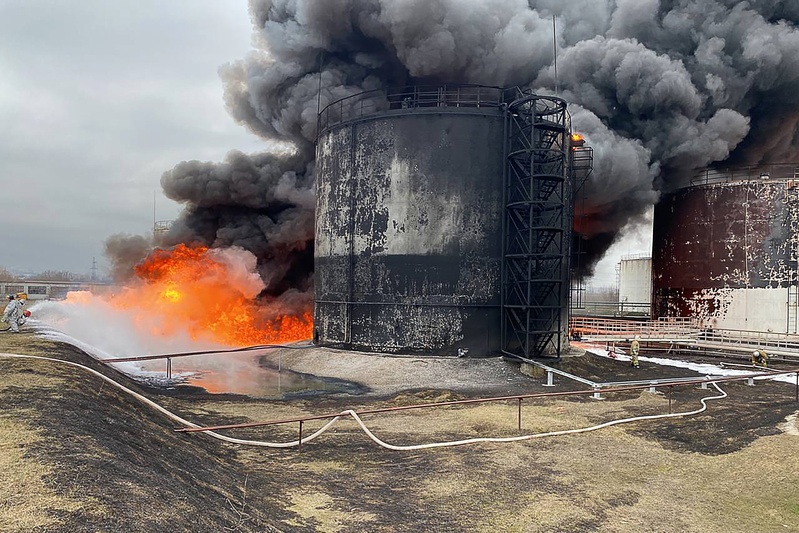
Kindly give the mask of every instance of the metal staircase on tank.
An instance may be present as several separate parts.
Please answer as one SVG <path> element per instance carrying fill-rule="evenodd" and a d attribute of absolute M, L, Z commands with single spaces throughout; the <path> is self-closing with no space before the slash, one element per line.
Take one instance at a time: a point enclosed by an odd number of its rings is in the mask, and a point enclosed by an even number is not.
<path fill-rule="evenodd" d="M 585 232 L 585 219 L 586 190 L 585 185 L 593 169 L 593 148 L 587 145 L 581 135 L 572 134 L 570 138 L 570 179 L 566 182 L 572 187 L 569 196 L 572 200 L 571 204 L 572 210 L 570 215 L 573 222 L 575 231 L 570 254 L 570 297 L 569 308 L 571 313 L 578 309 L 585 309 L 583 298 L 585 289 L 583 282 L 582 262 L 584 253 L 582 236 L 576 233 L 576 227 Z"/>
<path fill-rule="evenodd" d="M 507 149 L 505 188 L 505 228 L 503 242 L 503 352 L 527 358 L 550 356 L 559 357 L 562 346 L 568 296 L 568 272 L 570 248 L 571 208 L 568 183 L 569 145 L 568 137 L 569 121 L 565 102 L 559 98 L 540 96 L 526 90 L 517 90 L 507 109 Z"/>

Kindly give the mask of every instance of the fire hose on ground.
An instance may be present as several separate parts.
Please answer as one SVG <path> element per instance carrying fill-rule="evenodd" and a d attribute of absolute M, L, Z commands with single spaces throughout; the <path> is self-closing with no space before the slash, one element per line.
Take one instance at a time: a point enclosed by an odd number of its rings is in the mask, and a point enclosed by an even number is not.
<path fill-rule="evenodd" d="M 343 417 L 351 417 L 369 438 L 381 447 L 391 450 L 404 451 L 456 446 L 479 443 L 504 443 L 588 432 L 620 424 L 646 420 L 689 416 L 701 413 L 707 409 L 707 401 L 723 399 L 729 396 L 714 382 L 710 382 L 721 394 L 700 398 L 702 407 L 694 410 L 675 413 L 639 416 L 613 420 L 589 427 L 546 432 L 510 437 L 480 437 L 461 440 L 414 445 L 392 445 L 378 438 L 365 424 L 356 411 L 349 409 L 343 411 L 311 435 L 289 442 L 271 442 L 234 438 L 208 430 L 173 413 L 157 403 L 93 369 L 81 364 L 49 357 L 4 353 L 0 353 L 0 358 L 28 359 L 52 362 L 72 366 L 94 375 L 178 423 L 194 431 L 198 431 L 222 441 L 236 444 L 274 448 L 285 448 L 298 447 L 315 439 L 327 431 Z"/>

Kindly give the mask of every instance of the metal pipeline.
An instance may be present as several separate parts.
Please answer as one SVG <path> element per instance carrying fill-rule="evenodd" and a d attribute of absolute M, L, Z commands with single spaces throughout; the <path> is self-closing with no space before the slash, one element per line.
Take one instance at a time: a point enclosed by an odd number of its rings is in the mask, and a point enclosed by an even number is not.
<path fill-rule="evenodd" d="M 234 353 L 267 349 L 276 349 L 280 348 L 291 349 L 305 349 L 315 347 L 309 340 L 299 342 L 307 342 L 310 344 L 302 345 L 269 344 L 261 345 L 256 345 L 231 349 L 211 350 L 162 354 L 102 359 L 97 360 L 104 363 L 116 363 L 168 359 L 180 357 L 215 354 Z"/>
<path fill-rule="evenodd" d="M 101 379 L 185 427 L 182 431 L 199 431 L 221 441 L 238 444 L 274 448 L 282 448 L 299 447 L 323 434 L 343 417 L 351 417 L 371 440 L 382 447 L 392 450 L 403 451 L 455 446 L 478 443 L 493 443 L 512 442 L 593 431 L 615 425 L 637 421 L 688 416 L 700 413 L 707 409 L 707 401 L 727 397 L 726 393 L 719 387 L 715 381 L 711 382 L 720 394 L 699 399 L 702 405 L 699 409 L 683 412 L 641 416 L 617 419 L 590 427 L 539 433 L 510 437 L 482 437 L 453 441 L 439 442 L 417 445 L 392 445 L 378 438 L 366 425 L 355 410 L 347 409 L 337 414 L 326 424 L 311 435 L 287 442 L 272 442 L 233 438 L 216 432 L 189 421 L 170 411 L 146 397 L 130 389 L 97 371 L 81 364 L 54 358 L 28 355 L 0 353 L 0 358 L 26 359 L 44 361 L 67 365 L 83 370 Z M 575 390 L 567 393 L 543 393 L 548 396 L 575 394 Z M 464 400 L 450 403 L 475 403 L 481 400 Z M 641 387 L 623 387 L 616 390 L 633 390 Z M 401 408 L 388 408 L 379 411 L 396 410 Z M 304 420 L 322 417 L 304 417 L 300 422 Z M 731 381 L 728 377 L 716 381 Z M 247 428 L 248 424 L 234 425 Z M 256 425 L 267 425 L 261 422 Z M 493 398 L 497 400 L 505 398 Z"/>

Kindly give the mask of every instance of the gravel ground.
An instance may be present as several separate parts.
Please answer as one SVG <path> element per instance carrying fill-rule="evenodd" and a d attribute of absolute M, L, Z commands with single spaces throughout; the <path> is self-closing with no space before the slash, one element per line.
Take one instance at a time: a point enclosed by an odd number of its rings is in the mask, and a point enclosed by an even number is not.
<path fill-rule="evenodd" d="M 519 372 L 519 365 L 497 358 L 471 358 L 396 356 L 315 347 L 303 350 L 282 350 L 265 356 L 271 365 L 298 372 L 356 382 L 366 387 L 370 395 L 383 396 L 414 389 L 445 389 L 457 392 L 474 392 L 478 390 L 494 394 L 525 392 L 537 386 L 532 379 Z"/>

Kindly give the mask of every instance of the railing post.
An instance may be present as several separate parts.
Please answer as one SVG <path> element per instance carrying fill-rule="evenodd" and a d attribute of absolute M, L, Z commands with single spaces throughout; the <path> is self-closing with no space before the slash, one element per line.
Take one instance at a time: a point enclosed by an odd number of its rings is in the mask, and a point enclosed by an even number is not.
<path fill-rule="evenodd" d="M 547 371 L 547 381 L 545 385 L 544 383 L 544 386 L 549 387 L 554 387 L 554 373 L 548 370 Z"/>
<path fill-rule="evenodd" d="M 518 399 L 518 430 L 521 431 L 521 423 L 522 409 L 521 411 L 522 403 L 522 399 L 520 396 Z"/>
<path fill-rule="evenodd" d="M 669 385 L 668 388 L 668 392 L 669 414 L 672 414 L 672 393 L 673 385 Z"/>
<path fill-rule="evenodd" d="M 298 447 L 298 451 L 301 451 L 302 442 L 303 428 L 303 422 L 301 419 L 299 422 L 299 432 Z"/>
<path fill-rule="evenodd" d="M 167 379 L 170 379 L 171 381 L 172 367 L 172 363 L 171 358 L 167 358 Z"/>

